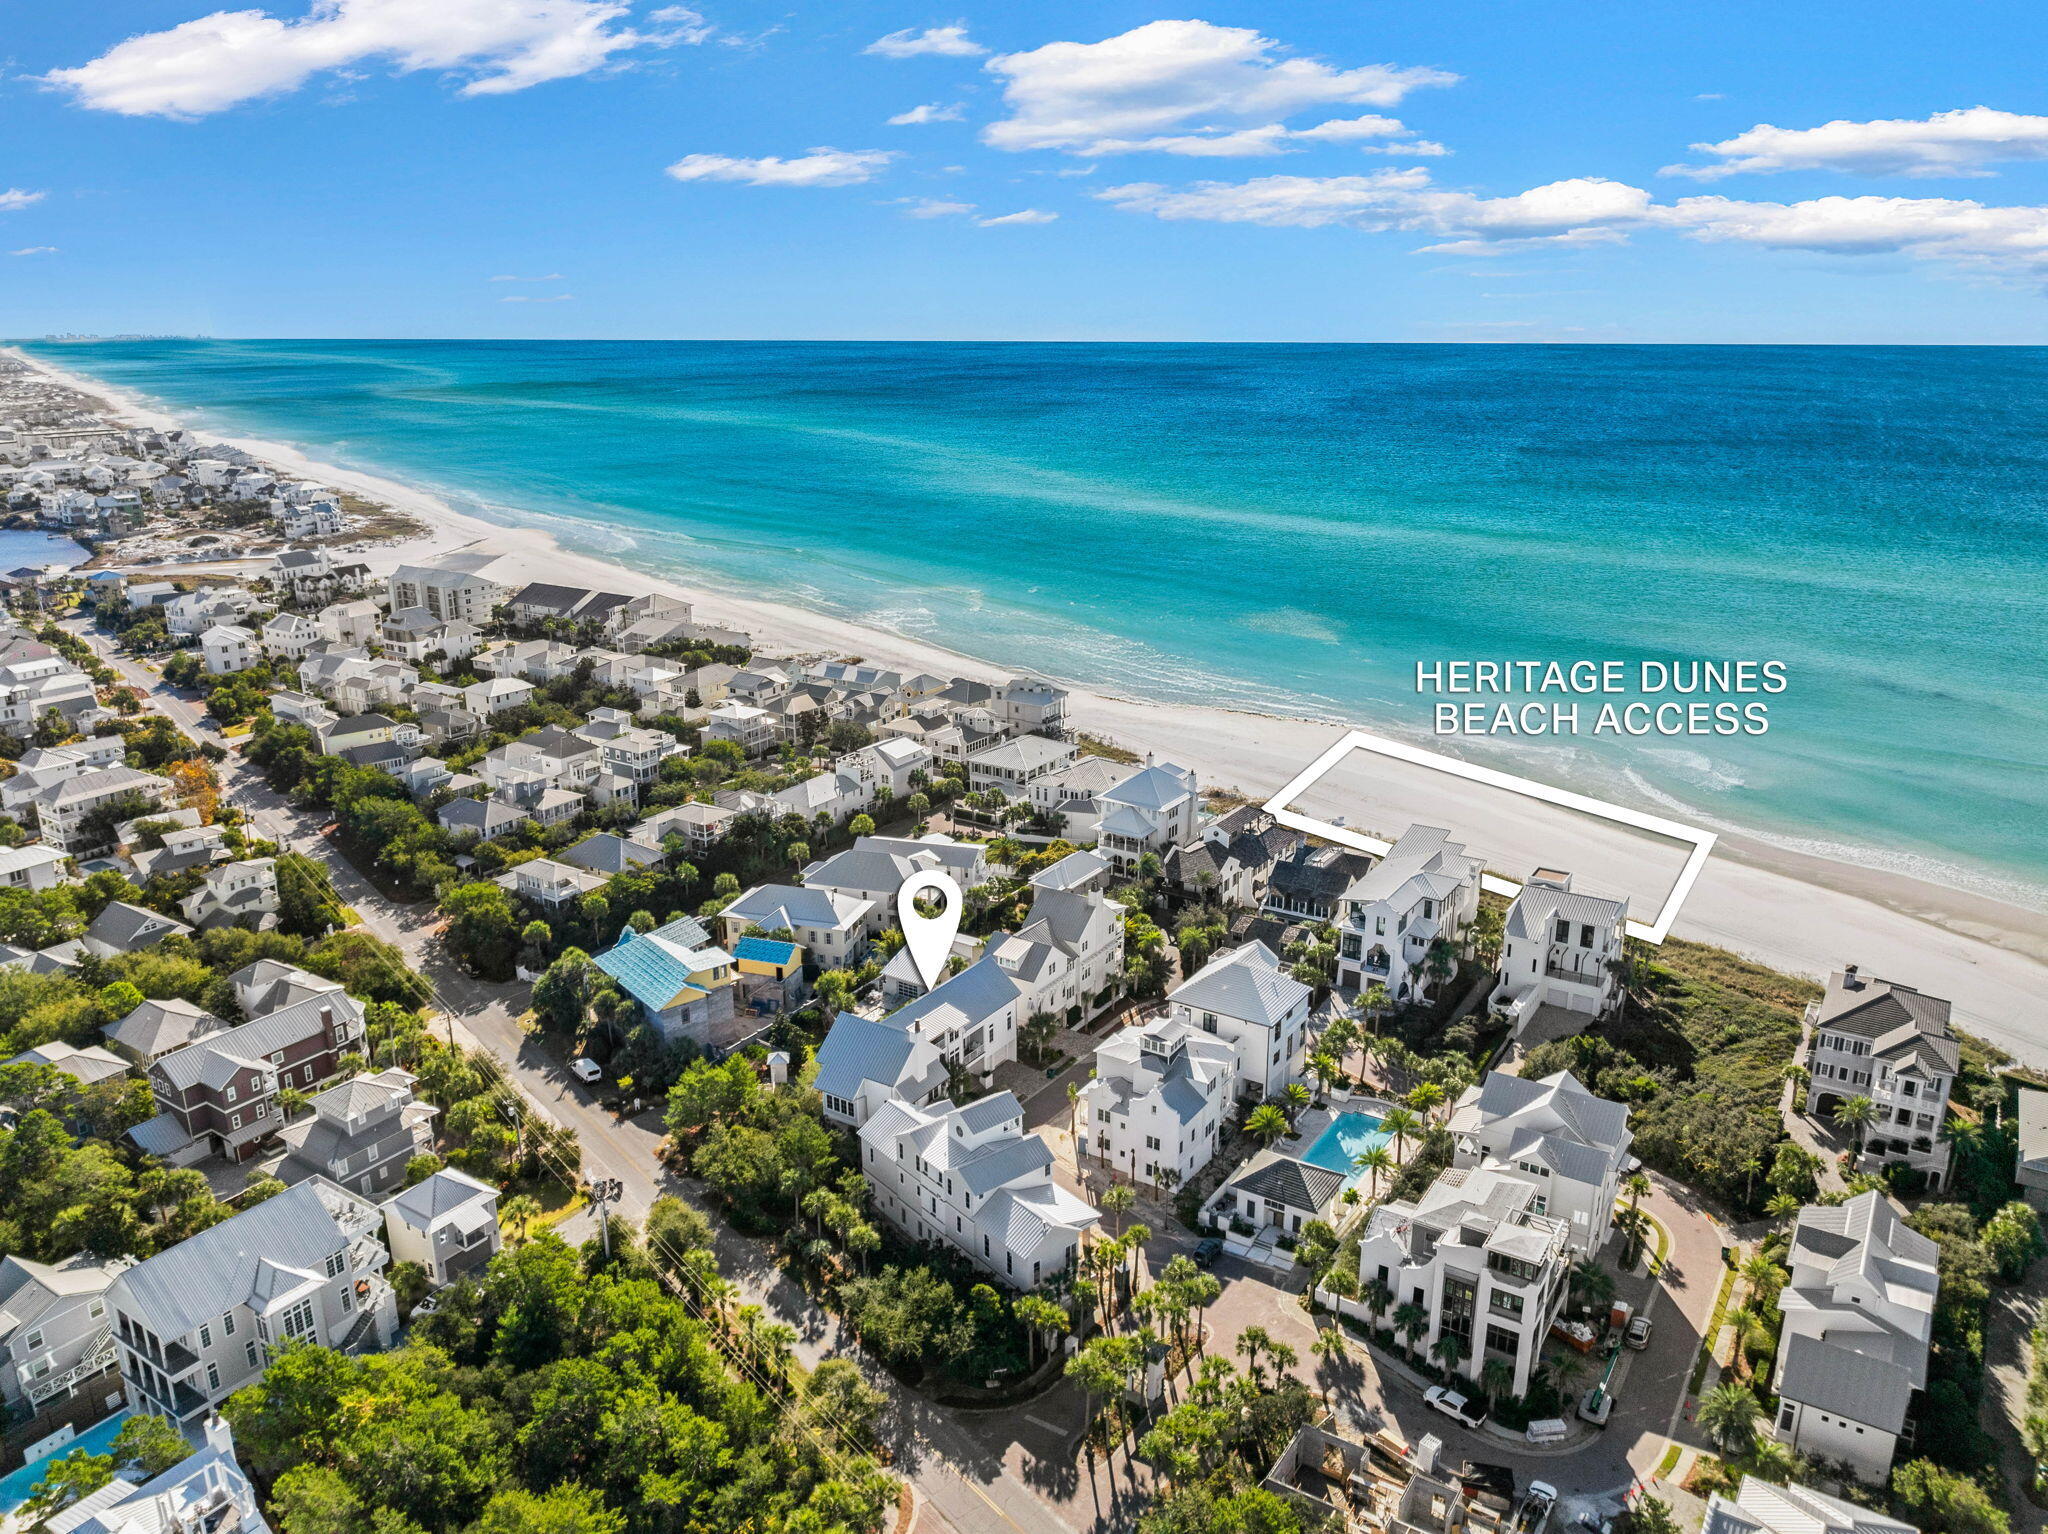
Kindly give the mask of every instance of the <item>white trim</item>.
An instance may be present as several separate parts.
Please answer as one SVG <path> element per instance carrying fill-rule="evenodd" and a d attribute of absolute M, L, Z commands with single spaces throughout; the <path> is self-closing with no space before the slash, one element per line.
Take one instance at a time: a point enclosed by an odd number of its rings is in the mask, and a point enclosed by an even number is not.
<path fill-rule="evenodd" d="M 1383 856 L 1392 844 L 1286 808 L 1355 750 L 1364 750 L 1600 818 L 1687 844 L 1688 856 L 1654 920 L 1647 924 L 1631 919 L 1626 922 L 1627 935 L 1661 945 L 1719 837 L 1715 833 L 1536 781 L 1467 762 L 1364 731 L 1352 730 L 1320 755 L 1263 805 L 1279 824 L 1376 856 Z M 1512 899 L 1521 892 L 1521 884 L 1490 874 L 1481 874 L 1481 889 Z"/>

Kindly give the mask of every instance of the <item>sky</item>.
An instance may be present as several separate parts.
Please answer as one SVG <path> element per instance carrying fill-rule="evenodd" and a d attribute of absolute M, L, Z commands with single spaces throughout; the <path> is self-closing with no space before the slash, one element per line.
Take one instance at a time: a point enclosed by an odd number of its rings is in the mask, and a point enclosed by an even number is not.
<path fill-rule="evenodd" d="M 1399 0 L 1192 5 L 1011 3 L 932 11 L 911 0 L 856 0 L 796 9 L 702 0 L 282 0 L 214 11 L 202 0 L 99 0 L 91 6 L 14 5 L 0 83 L 0 334 L 133 333 L 237 336 L 2048 344 L 2048 15 L 2037 4 L 1983 0 L 1961 14 L 1918 1 Z"/>

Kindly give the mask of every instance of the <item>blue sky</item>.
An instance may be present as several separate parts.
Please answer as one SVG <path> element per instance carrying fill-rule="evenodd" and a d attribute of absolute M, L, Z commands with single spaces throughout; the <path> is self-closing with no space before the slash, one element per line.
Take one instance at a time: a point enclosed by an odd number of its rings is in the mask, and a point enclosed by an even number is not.
<path fill-rule="evenodd" d="M 2039 72 L 2048 26 L 2038 6 L 1987 0 L 1958 20 L 1926 5 L 1445 0 L 1371 4 L 1013 4 L 937 12 L 862 0 L 805 10 L 613 0 L 280 0 L 274 10 L 209 11 L 204 0 L 112 0 L 90 7 L 17 7 L 0 101 L 0 334 L 190 332 L 246 336 L 479 336 L 2048 343 L 2048 95 Z"/>

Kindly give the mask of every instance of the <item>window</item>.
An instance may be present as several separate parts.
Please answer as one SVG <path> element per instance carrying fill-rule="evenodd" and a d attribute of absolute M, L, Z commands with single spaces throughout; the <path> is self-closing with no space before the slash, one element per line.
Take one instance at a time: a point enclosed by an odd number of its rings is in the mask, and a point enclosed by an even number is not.
<path fill-rule="evenodd" d="M 209 1392 L 217 1392 L 220 1387 L 220 1374 L 216 1364 L 208 1362 L 206 1366 L 206 1378 Z"/>
<path fill-rule="evenodd" d="M 345 1253 L 330 1253 L 326 1259 L 325 1269 L 327 1277 L 338 1277 L 344 1270 L 346 1266 Z"/>
<path fill-rule="evenodd" d="M 1779 1431 L 1788 1431 L 1792 1429 L 1795 1413 L 1795 1407 L 1788 1402 L 1782 1405 L 1777 1427 Z"/>
<path fill-rule="evenodd" d="M 1521 1340 L 1518 1333 L 1499 1326 L 1490 1325 L 1486 1328 L 1485 1345 L 1489 1352 L 1504 1354 L 1510 1359 L 1518 1358 Z"/>
<path fill-rule="evenodd" d="M 31 1352 L 41 1349 L 44 1344 L 44 1333 L 39 1330 L 28 1334 L 25 1340 L 26 1349 Z"/>
<path fill-rule="evenodd" d="M 352 1313 L 354 1307 L 351 1286 L 343 1283 L 338 1290 L 341 1308 L 344 1314 Z"/>
<path fill-rule="evenodd" d="M 224 1335 L 233 1336 L 236 1331 L 236 1322 L 235 1317 L 232 1312 L 222 1315 L 222 1327 Z"/>
<path fill-rule="evenodd" d="M 198 1338 L 201 1349 L 209 1349 L 213 1344 L 211 1328 L 209 1324 L 201 1324 L 198 1330 Z"/>
<path fill-rule="evenodd" d="M 103 1300 L 95 1299 L 89 1303 L 88 1314 L 91 1319 L 100 1319 L 106 1315 L 106 1307 Z"/>
<path fill-rule="evenodd" d="M 314 1318 L 312 1301 L 309 1297 L 298 1302 L 284 1313 L 281 1325 L 282 1335 L 288 1340 L 309 1335 L 314 1331 Z"/>

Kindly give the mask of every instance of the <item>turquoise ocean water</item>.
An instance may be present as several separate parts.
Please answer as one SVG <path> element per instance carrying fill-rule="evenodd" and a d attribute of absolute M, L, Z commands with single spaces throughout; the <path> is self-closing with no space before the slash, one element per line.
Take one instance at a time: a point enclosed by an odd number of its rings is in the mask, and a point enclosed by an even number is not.
<path fill-rule="evenodd" d="M 1492 758 L 1516 771 L 2043 906 L 2048 889 L 2048 349 L 208 341 L 29 346 L 28 350 L 147 397 L 204 427 L 288 441 L 325 460 L 412 481 L 487 519 L 546 526 L 569 544 L 700 584 L 789 601 L 1132 695 L 1306 714 L 1425 734 L 1430 718 L 1412 683 L 1417 659 L 1777 659 L 1791 676 L 1764 738 L 1495 743 Z"/>

